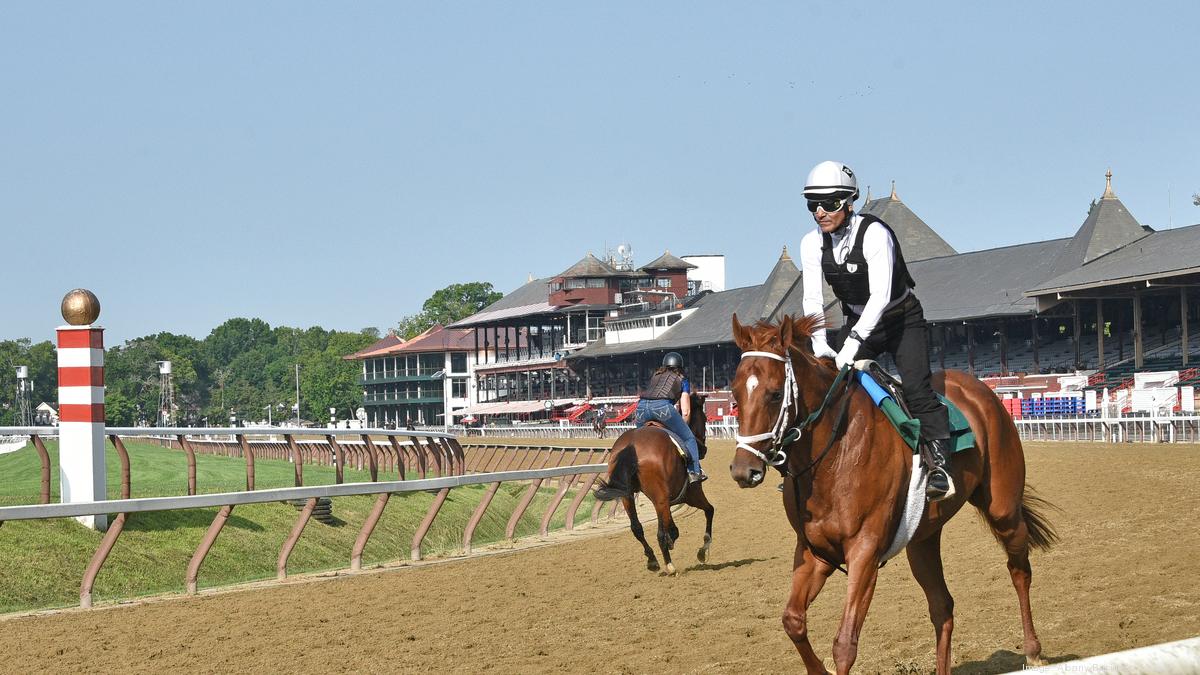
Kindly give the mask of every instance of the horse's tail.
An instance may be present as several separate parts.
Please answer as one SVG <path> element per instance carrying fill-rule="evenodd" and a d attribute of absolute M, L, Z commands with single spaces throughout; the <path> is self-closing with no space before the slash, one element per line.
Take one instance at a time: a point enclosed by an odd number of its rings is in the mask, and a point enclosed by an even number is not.
<path fill-rule="evenodd" d="M 1034 494 L 1032 488 L 1026 486 L 1022 496 L 1022 509 L 1023 519 L 1027 528 L 1029 546 L 1048 551 L 1060 538 L 1046 516 L 1044 511 L 1058 508 L 1043 498 Z"/>
<path fill-rule="evenodd" d="M 598 485 L 594 492 L 595 497 L 601 501 L 609 501 L 624 497 L 633 497 L 633 483 L 637 473 L 638 467 L 636 451 L 631 443 L 619 451 L 614 465 L 607 479 L 602 478 L 598 480 Z"/>

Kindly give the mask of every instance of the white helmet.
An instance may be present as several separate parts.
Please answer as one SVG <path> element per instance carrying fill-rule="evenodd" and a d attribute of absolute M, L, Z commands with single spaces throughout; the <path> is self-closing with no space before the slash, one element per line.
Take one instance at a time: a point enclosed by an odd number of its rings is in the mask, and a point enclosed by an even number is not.
<path fill-rule="evenodd" d="M 856 200 L 859 194 L 855 174 L 850 168 L 840 162 L 832 161 L 823 161 L 814 167 L 808 175 L 803 193 L 806 198 L 812 200 L 830 197 L 838 198 L 845 195 L 852 201 Z"/>

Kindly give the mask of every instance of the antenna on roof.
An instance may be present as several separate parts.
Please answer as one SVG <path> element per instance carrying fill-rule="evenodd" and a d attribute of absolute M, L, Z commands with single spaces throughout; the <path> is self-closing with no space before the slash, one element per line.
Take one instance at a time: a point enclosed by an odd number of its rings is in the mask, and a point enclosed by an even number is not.
<path fill-rule="evenodd" d="M 614 267 L 621 270 L 629 270 L 633 269 L 632 246 L 628 243 L 621 243 L 616 248 L 616 258 L 611 259 L 611 262 Z"/>

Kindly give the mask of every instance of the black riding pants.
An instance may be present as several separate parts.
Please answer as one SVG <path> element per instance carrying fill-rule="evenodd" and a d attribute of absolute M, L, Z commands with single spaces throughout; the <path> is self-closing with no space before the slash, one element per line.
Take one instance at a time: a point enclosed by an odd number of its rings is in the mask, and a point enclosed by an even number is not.
<path fill-rule="evenodd" d="M 858 350 L 856 359 L 875 359 L 883 353 L 890 353 L 895 361 L 901 379 L 903 391 L 910 411 L 921 423 L 921 437 L 924 441 L 949 437 L 948 409 L 937 399 L 932 387 L 928 351 L 928 329 L 919 300 L 911 293 L 907 299 L 886 312 L 875 329 Z M 859 317 L 842 305 L 846 323 L 834 338 L 833 348 L 839 351 Z"/>

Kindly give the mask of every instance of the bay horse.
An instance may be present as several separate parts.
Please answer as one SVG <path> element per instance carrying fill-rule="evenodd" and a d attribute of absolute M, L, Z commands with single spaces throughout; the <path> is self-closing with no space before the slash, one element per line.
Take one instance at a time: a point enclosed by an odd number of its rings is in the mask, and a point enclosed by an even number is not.
<path fill-rule="evenodd" d="M 824 323 L 820 316 L 784 317 L 779 324 L 742 325 L 732 316 L 734 340 L 743 353 L 732 386 L 739 411 L 738 445 L 730 468 L 733 479 L 744 489 L 762 484 L 769 461 L 785 474 L 784 509 L 797 536 L 790 595 L 783 617 L 783 625 L 810 673 L 828 673 L 809 642 L 806 612 L 832 572 L 843 564 L 848 577 L 847 598 L 832 650 L 838 674 L 848 673 L 856 658 L 860 634 L 884 555 L 899 527 L 914 454 L 864 390 L 848 378 L 843 388 L 831 360 L 815 358 L 811 346 L 811 334 Z M 934 387 L 960 407 L 976 437 L 975 448 L 954 453 L 948 467 L 957 490 L 952 498 L 928 505 L 906 551 L 913 574 L 924 591 L 935 633 L 938 675 L 950 673 L 954 602 L 944 579 L 940 548 L 942 527 L 968 501 L 976 507 L 1007 555 L 1007 565 L 1019 602 L 1027 664 L 1041 664 L 1041 645 L 1033 625 L 1029 596 L 1031 579 L 1030 548 L 1048 549 L 1058 538 L 1042 512 L 1049 504 L 1027 491 L 1023 451 L 1016 427 L 994 393 L 978 379 L 956 370 L 933 374 Z"/>
<path fill-rule="evenodd" d="M 658 521 L 658 542 L 668 576 L 676 573 L 670 553 L 679 534 L 670 510 L 672 505 L 683 503 L 703 511 L 706 519 L 706 529 L 702 546 L 697 552 L 697 560 L 706 562 L 711 542 L 714 509 L 704 494 L 701 482 L 689 483 L 685 462 L 664 426 L 652 421 L 642 427 L 626 431 L 617 438 L 609 457 L 607 472 L 594 492 L 597 499 L 607 501 L 620 498 L 628 515 L 632 532 L 643 547 L 647 560 L 647 569 L 654 572 L 660 569 L 657 558 L 645 538 L 643 528 L 637 515 L 634 496 L 638 492 L 644 493 L 654 506 Z M 691 411 L 687 423 L 696 438 L 701 458 L 706 454 L 706 430 L 705 397 L 691 392 Z"/>

